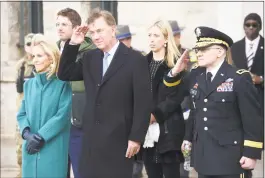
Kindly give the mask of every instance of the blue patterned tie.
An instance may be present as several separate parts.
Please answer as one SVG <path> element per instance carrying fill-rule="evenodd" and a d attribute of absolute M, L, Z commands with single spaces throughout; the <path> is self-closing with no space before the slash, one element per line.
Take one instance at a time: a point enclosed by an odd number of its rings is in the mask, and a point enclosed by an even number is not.
<path fill-rule="evenodd" d="M 250 44 L 249 56 L 248 54 L 247 59 L 248 70 L 251 70 L 252 64 L 253 64 L 254 54 L 253 44 Z"/>
<path fill-rule="evenodd" d="M 102 75 L 103 77 L 106 72 L 109 66 L 108 62 L 108 58 L 110 54 L 106 52 L 104 53 L 103 64 L 103 71 Z"/>

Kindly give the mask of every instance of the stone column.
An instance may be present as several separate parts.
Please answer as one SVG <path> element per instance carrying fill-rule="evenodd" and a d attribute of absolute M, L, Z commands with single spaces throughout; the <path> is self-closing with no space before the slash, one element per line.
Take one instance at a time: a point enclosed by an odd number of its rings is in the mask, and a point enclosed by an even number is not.
<path fill-rule="evenodd" d="M 17 62 L 22 56 L 21 49 L 18 48 L 17 45 L 19 41 L 19 29 L 20 27 L 19 22 L 20 2 L 1 2 L 1 82 L 1 138 L 13 138 L 14 136 L 16 121 L 16 95 L 15 82 L 16 72 L 15 67 Z"/>

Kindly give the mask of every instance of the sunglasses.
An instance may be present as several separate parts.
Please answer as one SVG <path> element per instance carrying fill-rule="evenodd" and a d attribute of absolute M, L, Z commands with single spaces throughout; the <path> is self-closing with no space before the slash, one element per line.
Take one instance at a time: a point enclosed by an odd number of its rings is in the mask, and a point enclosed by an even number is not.
<path fill-rule="evenodd" d="M 31 46 L 31 42 L 29 42 L 25 44 L 27 45 L 25 46 Z"/>
<path fill-rule="evenodd" d="M 249 28 L 252 26 L 254 28 L 256 28 L 260 25 L 256 23 L 246 23 L 245 26 Z"/>

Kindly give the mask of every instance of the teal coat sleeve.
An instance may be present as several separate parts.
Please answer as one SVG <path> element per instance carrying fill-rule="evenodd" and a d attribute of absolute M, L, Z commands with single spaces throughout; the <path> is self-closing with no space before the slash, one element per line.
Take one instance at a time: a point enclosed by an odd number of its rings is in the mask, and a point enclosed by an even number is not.
<path fill-rule="evenodd" d="M 25 106 L 26 105 L 25 102 L 25 97 L 23 97 L 23 99 L 21 103 L 21 106 L 18 112 L 17 117 L 18 125 L 20 130 L 21 136 L 23 131 L 26 127 L 29 127 L 29 122 L 26 111 Z"/>
<path fill-rule="evenodd" d="M 60 95 L 60 100 L 58 110 L 56 114 L 44 125 L 39 129 L 38 134 L 43 137 L 43 139 L 47 142 L 58 135 L 70 122 L 71 111 L 72 97 L 72 93 L 71 88 L 69 83 L 67 81 L 64 86 L 61 94 Z"/>

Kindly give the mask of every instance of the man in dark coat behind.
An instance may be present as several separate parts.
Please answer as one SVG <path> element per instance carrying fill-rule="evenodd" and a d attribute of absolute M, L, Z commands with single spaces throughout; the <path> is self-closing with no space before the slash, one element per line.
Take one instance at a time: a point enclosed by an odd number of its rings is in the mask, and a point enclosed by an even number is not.
<path fill-rule="evenodd" d="M 262 107 L 260 108 L 264 109 L 264 78 L 263 80 L 264 74 L 264 39 L 259 33 L 262 28 L 262 23 L 261 18 L 258 14 L 254 13 L 250 13 L 252 14 L 247 15 L 244 21 L 244 30 L 246 35 L 244 38 L 237 42 L 233 44 L 231 48 L 232 56 L 233 61 L 235 66 L 238 68 L 249 70 L 251 72 L 252 80 L 260 95 L 261 103 Z M 262 113 L 264 112 L 263 110 Z"/>
<path fill-rule="evenodd" d="M 147 130 L 150 117 L 151 89 L 150 77 L 147 60 L 138 52 L 127 47 L 115 38 L 116 24 L 114 17 L 108 11 L 93 9 L 87 21 L 88 26 L 80 26 L 76 28 L 70 40 L 67 41 L 63 50 L 57 75 L 61 80 L 72 81 L 84 80 L 87 100 L 85 110 L 83 122 L 83 127 L 84 131 L 80 167 L 80 173 L 83 178 L 131 178 L 133 167 L 133 156 L 139 152 L 141 143 L 143 143 Z M 79 62 L 75 62 L 79 47 L 83 40 L 88 30 L 92 39 L 97 49 L 86 52 Z"/>

